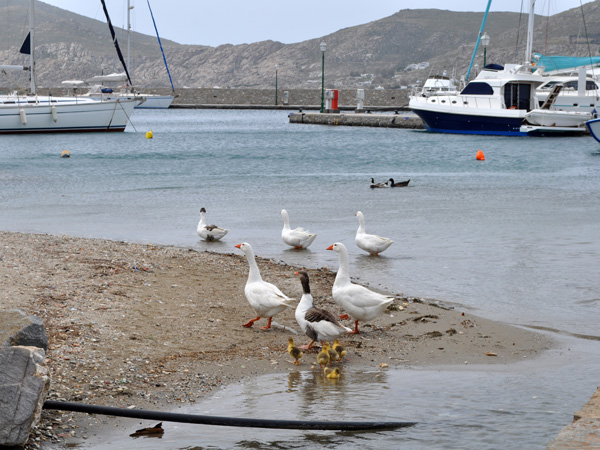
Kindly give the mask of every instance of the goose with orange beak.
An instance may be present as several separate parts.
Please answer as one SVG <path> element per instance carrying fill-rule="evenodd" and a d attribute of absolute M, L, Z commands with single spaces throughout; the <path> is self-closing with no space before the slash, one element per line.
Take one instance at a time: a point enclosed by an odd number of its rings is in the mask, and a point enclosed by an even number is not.
<path fill-rule="evenodd" d="M 348 253 L 347 249 L 344 244 L 337 242 L 326 249 L 338 252 L 339 258 L 339 268 L 332 289 L 332 296 L 334 301 L 339 305 L 348 313 L 340 318 L 352 318 L 355 322 L 355 327 L 353 334 L 359 334 L 358 325 L 359 321 L 366 321 L 371 320 L 383 313 L 386 309 L 394 301 L 394 297 L 389 297 L 373 291 L 363 286 L 351 282 L 349 274 Z"/>

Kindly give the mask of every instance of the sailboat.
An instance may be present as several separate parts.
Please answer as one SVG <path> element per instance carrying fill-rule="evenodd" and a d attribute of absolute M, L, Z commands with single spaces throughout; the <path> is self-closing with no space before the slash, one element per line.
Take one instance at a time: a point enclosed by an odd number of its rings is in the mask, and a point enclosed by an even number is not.
<path fill-rule="evenodd" d="M 124 131 L 134 108 L 135 100 L 131 99 L 107 100 L 96 100 L 91 98 L 42 96 L 36 94 L 34 29 L 35 25 L 34 12 L 34 0 L 30 0 L 29 9 L 29 32 L 20 50 L 21 53 L 29 55 L 29 67 L 6 65 L 0 67 L 4 70 L 18 71 L 29 70 L 30 80 L 30 93 L 26 95 L 15 93 L 0 96 L 0 134 L 15 133 L 81 132 L 98 131 Z"/>
<path fill-rule="evenodd" d="M 85 82 L 93 85 L 86 95 L 92 98 L 99 99 L 110 98 L 108 99 L 129 98 L 136 97 L 138 100 L 135 106 L 136 109 L 164 109 L 168 108 L 174 99 L 174 95 L 168 95 L 146 94 L 137 92 L 134 88 L 127 68 L 131 67 L 130 62 L 130 41 L 131 31 L 130 12 L 133 8 L 130 4 L 130 0 L 127 1 L 127 62 L 123 60 L 121 52 L 116 43 L 116 35 L 109 16 L 104 0 L 101 0 L 109 28 L 119 56 L 126 73 L 118 74 L 102 75 L 94 77 Z M 174 88 L 171 77 L 162 46 L 150 4 L 147 0 L 165 65 L 169 79 L 171 84 L 172 92 L 174 92 Z M 103 83 L 108 82 L 125 82 L 129 82 L 125 87 L 117 90 L 105 87 Z M 74 81 L 66 81 L 65 84 L 72 84 Z"/>
<path fill-rule="evenodd" d="M 591 112 L 560 111 L 552 110 L 552 103 L 558 95 L 558 91 L 540 107 L 536 94 L 536 89 L 547 81 L 542 75 L 544 70 L 531 62 L 532 53 L 533 21 L 535 0 L 530 0 L 530 7 L 525 64 L 487 65 L 474 80 L 469 82 L 461 92 L 455 95 L 425 97 L 421 96 L 411 96 L 408 106 L 423 120 L 427 131 L 468 134 L 521 136 L 539 136 L 574 135 L 586 133 L 585 122 L 592 118 Z"/>

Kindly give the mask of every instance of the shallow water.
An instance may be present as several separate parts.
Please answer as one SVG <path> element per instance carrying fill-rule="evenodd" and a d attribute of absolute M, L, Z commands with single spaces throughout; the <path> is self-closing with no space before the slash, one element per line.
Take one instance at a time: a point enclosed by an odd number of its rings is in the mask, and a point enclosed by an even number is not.
<path fill-rule="evenodd" d="M 591 138 L 513 138 L 440 135 L 408 130 L 289 125 L 286 112 L 263 111 L 168 110 L 164 111 L 136 111 L 126 133 L 41 136 L 3 136 L 0 142 L 0 228 L 4 230 L 61 234 L 163 244 L 239 253 L 233 246 L 243 241 L 251 243 L 257 255 L 297 265 L 337 269 L 337 255 L 324 249 L 340 240 L 349 248 L 352 277 L 392 292 L 438 299 L 491 319 L 596 337 L 600 298 L 598 222 L 600 218 L 600 146 Z M 589 398 L 597 381 L 587 363 L 549 371 L 547 389 L 573 398 L 557 422 L 568 423 L 573 412 Z M 487 408 L 487 401 L 467 390 L 485 382 L 484 374 L 455 377 L 445 371 L 425 373 L 442 386 L 452 377 L 456 394 L 440 387 L 438 403 L 451 402 L 457 394 L 457 409 Z M 354 245 L 357 209 L 365 214 L 367 231 L 392 238 L 396 242 L 378 258 L 367 256 Z M 292 227 L 303 226 L 319 235 L 308 251 L 289 250 L 280 240 L 282 208 L 288 209 Z M 195 232 L 200 206 L 206 207 L 208 221 L 232 230 L 222 242 L 209 244 L 199 240 Z M 519 375 L 502 395 L 504 402 L 518 402 L 535 386 Z M 412 179 L 408 188 L 369 190 L 370 177 L 378 181 Z M 389 373 L 387 389 L 396 395 L 413 371 Z M 516 416 L 545 422 L 549 419 L 522 411 Z M 415 448 L 433 437 L 431 430 L 422 431 Z M 597 341 L 575 340 L 571 347 L 597 345 Z M 486 162 L 474 159 L 478 148 L 485 152 Z M 72 154 L 68 160 L 58 157 L 65 148 Z M 415 410 L 416 399 L 401 399 Z M 145 139 L 144 132 L 153 129 L 154 139 Z M 492 384 L 509 386 L 505 380 L 497 379 Z M 577 371 L 577 380 L 566 375 Z"/>
<path fill-rule="evenodd" d="M 175 412 L 216 416 L 289 419 L 293 420 L 398 421 L 418 422 L 415 426 L 392 431 L 358 432 L 272 430 L 164 423 L 165 432 L 162 439 L 134 439 L 127 436 L 131 431 L 150 424 L 144 421 L 129 419 L 120 420 L 119 429 L 110 431 L 110 436 L 95 437 L 84 447 L 97 450 L 113 448 L 282 448 L 289 449 L 340 446 L 352 449 L 400 448 L 405 449 L 543 449 L 562 427 L 572 420 L 572 413 L 581 406 L 573 392 L 567 389 L 556 389 L 557 380 L 571 383 L 591 393 L 597 384 L 589 378 L 589 371 L 597 371 L 599 365 L 585 361 L 591 354 L 569 354 L 554 350 L 537 362 L 525 362 L 503 367 L 457 367 L 440 370 L 412 369 L 385 372 L 377 371 L 356 371 L 348 364 L 339 380 L 330 380 L 323 377 L 320 371 L 290 370 L 289 374 L 267 375 L 242 385 L 229 386 L 195 407 L 180 408 Z M 575 365 L 582 370 L 573 371 Z"/>

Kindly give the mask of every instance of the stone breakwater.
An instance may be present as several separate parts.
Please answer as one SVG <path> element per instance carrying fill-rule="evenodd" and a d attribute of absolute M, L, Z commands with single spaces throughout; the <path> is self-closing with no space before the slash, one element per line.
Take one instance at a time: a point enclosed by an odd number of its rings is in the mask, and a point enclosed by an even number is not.
<path fill-rule="evenodd" d="M 347 114 L 339 113 L 309 113 L 297 112 L 288 114 L 290 123 L 315 124 L 326 125 L 380 127 L 393 128 L 424 129 L 423 123 L 419 117 L 400 114 L 385 114 L 351 113 Z"/>

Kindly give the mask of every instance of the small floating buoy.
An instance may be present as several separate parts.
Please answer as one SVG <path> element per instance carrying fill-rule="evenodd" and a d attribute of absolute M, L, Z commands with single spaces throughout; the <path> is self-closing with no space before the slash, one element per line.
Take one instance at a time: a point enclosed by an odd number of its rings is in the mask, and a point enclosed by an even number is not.
<path fill-rule="evenodd" d="M 152 139 L 153 137 L 153 131 L 151 130 L 147 132 L 146 133 L 145 135 L 146 139 Z"/>
<path fill-rule="evenodd" d="M 481 151 L 483 150 L 478 150 L 477 154 L 476 155 L 476 159 L 479 160 L 485 160 L 485 156 L 483 152 Z"/>
<path fill-rule="evenodd" d="M 70 156 L 70 152 L 67 150 L 63 150 L 61 153 L 61 158 L 69 158 Z"/>

